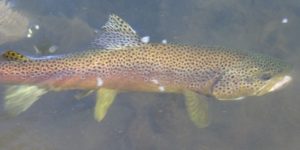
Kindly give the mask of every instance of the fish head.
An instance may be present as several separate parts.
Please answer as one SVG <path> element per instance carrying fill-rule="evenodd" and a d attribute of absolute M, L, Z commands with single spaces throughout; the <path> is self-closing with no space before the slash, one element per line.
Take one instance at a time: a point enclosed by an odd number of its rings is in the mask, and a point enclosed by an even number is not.
<path fill-rule="evenodd" d="M 287 85 L 292 79 L 290 75 L 291 70 L 292 66 L 278 59 L 263 55 L 247 53 L 242 55 L 241 58 L 228 68 L 227 69 L 220 78 L 218 82 L 215 83 L 212 93 L 217 99 L 222 100 L 239 100 L 245 97 L 250 96 L 260 96 L 281 89 Z"/>

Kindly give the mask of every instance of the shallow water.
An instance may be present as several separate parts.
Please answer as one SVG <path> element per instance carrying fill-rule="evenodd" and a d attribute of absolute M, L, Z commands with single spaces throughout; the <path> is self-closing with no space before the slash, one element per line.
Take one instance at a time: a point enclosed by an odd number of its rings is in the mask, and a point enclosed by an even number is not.
<path fill-rule="evenodd" d="M 159 42 L 163 39 L 173 42 L 224 46 L 232 48 L 239 48 L 252 50 L 279 58 L 294 65 L 293 82 L 283 90 L 260 97 L 252 97 L 238 102 L 222 102 L 209 98 L 212 121 L 209 127 L 202 129 L 196 128 L 188 118 L 181 95 L 140 93 L 125 93 L 118 96 L 103 122 L 99 123 L 93 119 L 93 111 L 95 95 L 89 96 L 77 101 L 74 97 L 79 91 L 52 92 L 44 96 L 27 111 L 19 116 L 15 117 L 6 116 L 1 103 L 0 112 L 0 150 L 55 150 L 59 149 L 68 150 L 94 150 L 98 149 L 117 150 L 153 150 L 157 149 L 170 150 L 194 150 L 198 149 L 209 150 L 226 150 L 241 149 L 246 150 L 261 149 L 265 150 L 300 149 L 300 103 L 298 93 L 300 89 L 299 83 L 300 55 L 299 29 L 300 23 L 300 1 L 294 0 L 281 1 L 277 0 L 258 1 L 254 0 L 245 1 L 229 0 L 225 1 L 213 0 L 208 1 L 198 0 L 181 1 L 177 0 L 148 1 L 132 0 L 128 1 L 104 0 L 88 0 L 84 1 L 74 0 L 63 1 L 55 0 L 10 0 L 13 9 L 27 16 L 31 27 L 37 24 L 41 27 L 37 30 L 33 29 L 33 34 L 31 38 L 25 37 L 17 41 L 10 42 L 0 45 L 1 51 L 10 48 L 28 54 L 36 56 L 49 54 L 48 48 L 54 45 L 58 47 L 55 54 L 68 53 L 82 50 L 89 45 L 95 30 L 105 23 L 109 14 L 116 13 L 129 22 L 141 36 L 149 35 L 154 42 Z M 40 48 L 42 53 L 37 55 L 33 46 Z M 0 90 L 3 91 L 4 85 Z"/>

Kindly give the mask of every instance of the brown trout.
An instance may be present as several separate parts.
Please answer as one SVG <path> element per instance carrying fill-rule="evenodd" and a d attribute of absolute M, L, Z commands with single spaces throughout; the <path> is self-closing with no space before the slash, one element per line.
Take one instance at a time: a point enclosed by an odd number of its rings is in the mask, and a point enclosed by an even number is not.
<path fill-rule="evenodd" d="M 108 22 L 102 28 L 102 33 L 98 35 L 93 44 L 95 48 L 79 53 L 41 58 L 31 58 L 13 51 L 8 51 L 2 55 L 7 60 L 0 63 L 0 82 L 12 85 L 5 91 L 5 107 L 8 111 L 16 115 L 24 111 L 36 101 L 44 94 L 52 90 L 58 91 L 60 90 L 81 89 L 89 91 L 97 91 L 97 98 L 94 115 L 96 120 L 100 121 L 104 118 L 107 111 L 110 106 L 119 92 L 128 91 L 157 92 L 180 93 L 184 94 L 185 98 L 185 102 L 190 119 L 199 127 L 203 127 L 207 126 L 209 122 L 207 102 L 201 97 L 208 96 L 214 97 L 219 100 L 239 100 L 249 96 L 260 96 L 270 92 L 275 91 L 283 87 L 292 79 L 289 75 L 291 69 L 290 65 L 283 62 L 275 58 L 247 51 L 216 47 L 207 47 L 173 44 L 149 43 L 143 43 L 132 27 L 119 17 L 115 15 L 110 15 Z"/>

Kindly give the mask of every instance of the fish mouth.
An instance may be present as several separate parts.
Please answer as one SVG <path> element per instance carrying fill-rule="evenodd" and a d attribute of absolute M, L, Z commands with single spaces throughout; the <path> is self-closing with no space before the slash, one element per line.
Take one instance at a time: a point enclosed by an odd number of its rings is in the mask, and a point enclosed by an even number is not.
<path fill-rule="evenodd" d="M 288 75 L 283 75 L 285 76 L 280 76 L 276 77 L 268 82 L 259 90 L 258 91 L 255 95 L 260 96 L 265 94 L 271 92 L 277 91 L 287 86 L 290 81 L 291 83 L 292 77 Z"/>

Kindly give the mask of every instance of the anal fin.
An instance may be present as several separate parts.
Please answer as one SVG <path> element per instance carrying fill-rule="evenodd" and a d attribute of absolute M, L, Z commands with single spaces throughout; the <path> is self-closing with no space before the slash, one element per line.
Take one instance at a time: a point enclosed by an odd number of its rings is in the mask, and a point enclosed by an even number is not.
<path fill-rule="evenodd" d="M 201 96 L 195 92 L 186 90 L 187 91 L 184 91 L 185 100 L 185 104 L 187 109 L 188 114 L 190 118 L 195 125 L 200 128 L 204 128 L 208 126 L 210 122 L 210 119 L 208 107 L 208 103 L 205 99 L 201 98 Z"/>
<path fill-rule="evenodd" d="M 103 120 L 106 115 L 106 114 L 112 103 L 113 103 L 116 96 L 118 92 L 117 90 L 112 89 L 100 88 L 97 92 L 96 100 L 96 104 L 94 112 L 94 116 L 95 120 L 99 122 Z"/>
<path fill-rule="evenodd" d="M 16 116 L 25 111 L 35 102 L 43 95 L 47 93 L 47 90 L 37 87 L 39 86 L 25 85 L 14 85 L 12 86 L 8 86 L 5 91 L 4 103 L 4 107 L 7 112 L 11 115 L 12 115 Z"/>

